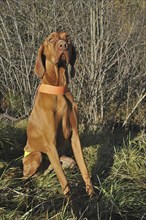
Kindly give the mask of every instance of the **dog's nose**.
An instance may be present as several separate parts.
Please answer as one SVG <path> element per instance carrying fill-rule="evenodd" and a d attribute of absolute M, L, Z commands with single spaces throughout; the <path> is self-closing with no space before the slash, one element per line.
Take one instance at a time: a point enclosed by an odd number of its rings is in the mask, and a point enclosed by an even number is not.
<path fill-rule="evenodd" d="M 58 48 L 61 50 L 65 50 L 69 47 L 68 46 L 66 42 L 67 41 L 61 40 L 59 40 L 58 43 Z"/>

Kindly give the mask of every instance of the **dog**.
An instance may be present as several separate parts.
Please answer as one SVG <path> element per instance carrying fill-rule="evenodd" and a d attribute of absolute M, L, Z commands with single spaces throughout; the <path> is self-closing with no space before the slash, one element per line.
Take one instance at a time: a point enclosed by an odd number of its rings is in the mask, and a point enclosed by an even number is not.
<path fill-rule="evenodd" d="M 35 174 L 42 161 L 42 153 L 47 155 L 52 166 L 58 178 L 62 188 L 63 194 L 67 196 L 70 191 L 70 187 L 63 170 L 61 163 L 67 161 L 69 166 L 74 165 L 74 160 L 68 157 L 59 154 L 59 149 L 63 149 L 66 141 L 68 141 L 72 147 L 75 159 L 80 170 L 86 187 L 86 191 L 90 197 L 94 194 L 94 192 L 89 173 L 86 166 L 81 147 L 78 130 L 77 115 L 77 106 L 71 93 L 68 88 L 69 80 L 68 69 L 68 65 L 70 65 L 70 73 L 72 78 L 76 72 L 74 66 L 76 59 L 76 51 L 69 37 L 68 33 L 64 32 L 53 32 L 47 37 L 38 50 L 34 71 L 41 81 L 36 93 L 33 109 L 30 115 L 27 128 L 27 142 L 24 150 L 25 154 L 23 160 L 23 177 L 30 177 Z"/>

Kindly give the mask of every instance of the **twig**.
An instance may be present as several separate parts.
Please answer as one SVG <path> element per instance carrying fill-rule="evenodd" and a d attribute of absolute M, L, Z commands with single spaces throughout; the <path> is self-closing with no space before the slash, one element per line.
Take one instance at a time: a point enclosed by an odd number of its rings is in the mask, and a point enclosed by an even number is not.
<path fill-rule="evenodd" d="M 16 118 L 6 113 L 2 113 L 4 114 L 0 114 L 0 119 L 5 118 L 6 118 L 11 121 L 14 122 L 18 121 L 27 117 L 28 116 L 24 115 L 18 118 Z"/>
<path fill-rule="evenodd" d="M 143 95 L 138 101 L 134 107 L 125 120 L 122 126 L 125 126 L 127 122 L 136 109 L 138 106 L 146 96 L 146 93 L 143 94 Z"/>

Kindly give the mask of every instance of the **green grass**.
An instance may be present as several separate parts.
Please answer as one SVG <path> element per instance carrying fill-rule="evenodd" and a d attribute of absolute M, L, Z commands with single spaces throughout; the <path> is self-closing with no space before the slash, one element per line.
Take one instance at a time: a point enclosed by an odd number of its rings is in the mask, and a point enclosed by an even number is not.
<path fill-rule="evenodd" d="M 92 133 L 83 132 L 81 135 L 82 145 L 84 146 L 83 151 L 85 158 L 96 192 L 100 197 L 96 196 L 90 199 L 86 194 L 84 184 L 80 173 L 78 169 L 74 170 L 70 170 L 66 169 L 65 172 L 71 186 L 73 201 L 71 202 L 67 200 L 63 197 L 60 185 L 54 172 L 45 176 L 40 173 L 36 176 L 27 180 L 22 179 L 22 165 L 23 149 L 26 139 L 25 128 L 28 121 L 24 120 L 16 124 L 1 121 L 0 128 L 0 193 L 1 197 L 0 202 L 0 220 L 14 219 L 27 220 L 44 220 L 48 219 L 57 220 L 113 220 L 117 220 L 121 219 L 128 220 L 144 220 L 146 216 L 146 149 L 145 134 L 142 132 L 132 132 L 129 138 L 129 131 L 125 132 L 122 127 L 117 127 L 113 130 L 109 126 Z"/>
<path fill-rule="evenodd" d="M 102 199 L 107 211 L 111 205 L 111 211 L 118 214 L 124 219 L 128 218 L 133 219 L 145 219 L 146 215 L 146 143 L 143 138 L 139 136 L 138 138 L 132 141 L 129 141 L 128 145 L 125 145 L 118 151 L 115 150 L 114 161 L 110 174 L 103 182 L 100 186 L 102 189 L 103 195 Z"/>

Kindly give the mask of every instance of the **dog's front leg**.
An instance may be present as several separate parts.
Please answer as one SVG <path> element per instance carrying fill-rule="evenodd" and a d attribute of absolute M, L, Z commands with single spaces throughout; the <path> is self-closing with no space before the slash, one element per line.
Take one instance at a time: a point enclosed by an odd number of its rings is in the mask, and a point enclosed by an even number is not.
<path fill-rule="evenodd" d="M 57 150 L 56 151 L 56 146 L 54 145 L 52 145 L 48 148 L 47 153 L 48 157 L 52 165 L 52 167 L 53 167 L 58 178 L 62 188 L 63 194 L 66 195 L 70 192 L 70 190 L 68 182 L 66 178 L 60 162 L 60 161 Z"/>
<path fill-rule="evenodd" d="M 79 136 L 77 128 L 77 120 L 76 113 L 73 108 L 73 110 L 70 113 L 70 121 L 72 129 L 72 133 L 71 142 L 75 158 L 82 175 L 84 181 L 86 186 L 86 191 L 90 197 L 94 194 L 93 186 L 92 185 L 87 167 L 85 163 L 81 147 Z"/>
<path fill-rule="evenodd" d="M 58 178 L 62 188 L 64 196 L 65 195 L 67 195 L 70 191 L 69 185 L 64 173 L 64 172 L 61 165 L 58 153 L 56 146 L 56 132 L 58 129 L 58 125 L 60 117 L 58 113 L 57 119 L 59 119 L 55 121 L 54 114 L 53 112 L 49 112 L 48 117 L 49 125 L 52 125 L 50 126 L 49 127 L 49 131 L 46 136 L 46 153 L 55 172 Z M 44 132 L 45 134 L 45 131 Z"/>

